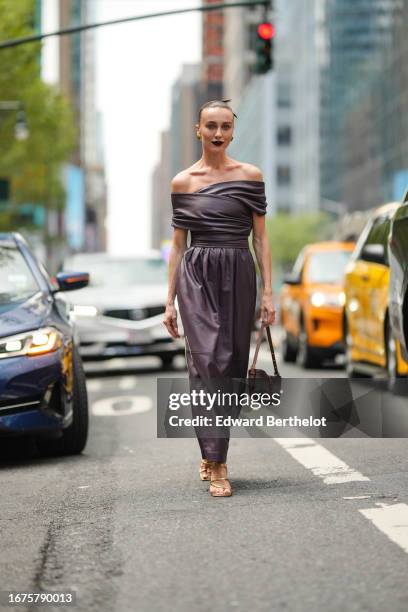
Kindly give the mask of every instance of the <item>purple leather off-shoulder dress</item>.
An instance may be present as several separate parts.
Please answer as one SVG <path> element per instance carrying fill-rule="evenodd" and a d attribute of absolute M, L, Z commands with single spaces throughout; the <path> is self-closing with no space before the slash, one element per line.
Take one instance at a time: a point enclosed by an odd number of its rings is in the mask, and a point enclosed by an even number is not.
<path fill-rule="evenodd" d="M 252 228 L 252 211 L 260 215 L 266 214 L 265 185 L 263 181 L 247 180 L 234 180 L 211 184 L 191 193 L 172 192 L 171 197 L 173 210 L 172 227 L 190 230 L 191 240 L 189 248 L 184 252 L 176 277 L 176 296 L 185 334 L 187 367 L 190 378 L 203 379 L 230 377 L 243 378 L 247 377 L 251 333 L 256 301 L 256 274 L 254 261 L 248 243 L 248 237 Z M 226 430 L 224 438 L 205 437 L 197 433 L 203 459 L 226 462 L 230 432 Z"/>

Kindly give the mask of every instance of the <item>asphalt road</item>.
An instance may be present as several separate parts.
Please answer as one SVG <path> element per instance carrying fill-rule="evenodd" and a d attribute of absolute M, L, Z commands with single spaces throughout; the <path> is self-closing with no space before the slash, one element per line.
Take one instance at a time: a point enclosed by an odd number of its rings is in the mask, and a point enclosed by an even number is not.
<path fill-rule="evenodd" d="M 47 607 L 54 610 L 71 609 L 90 612 L 231 611 L 402 611 L 408 610 L 408 488 L 406 439 L 287 439 L 231 439 L 228 472 L 235 492 L 231 498 L 212 499 L 208 492 L 208 484 L 198 479 L 199 451 L 195 439 L 157 439 L 155 406 L 157 363 L 153 358 L 105 364 L 87 364 L 90 403 L 92 408 L 89 443 L 81 457 L 40 459 L 29 445 L 2 445 L 0 462 L 2 489 L 0 501 L 1 546 L 0 551 L 1 591 L 75 590 L 78 598 L 75 607 Z M 345 376 L 342 369 L 333 367 L 328 370 L 307 373 L 311 376 Z M 280 364 L 283 376 L 306 376 L 295 367 Z M 266 350 L 262 346 L 259 367 L 269 367 Z M 182 370 L 165 375 L 186 375 Z"/>

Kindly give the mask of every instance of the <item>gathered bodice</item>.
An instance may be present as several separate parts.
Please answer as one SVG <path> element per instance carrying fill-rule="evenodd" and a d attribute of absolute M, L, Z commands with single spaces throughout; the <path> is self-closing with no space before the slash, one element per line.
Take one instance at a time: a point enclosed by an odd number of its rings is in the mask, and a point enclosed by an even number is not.
<path fill-rule="evenodd" d="M 246 180 L 234 180 L 210 184 L 194 192 L 189 193 L 175 192 L 171 193 L 173 213 L 171 226 L 189 230 L 199 235 L 208 233 L 235 234 L 248 237 L 252 228 L 252 212 L 262 215 L 266 214 L 267 204 L 265 194 L 265 185 L 264 181 Z"/>

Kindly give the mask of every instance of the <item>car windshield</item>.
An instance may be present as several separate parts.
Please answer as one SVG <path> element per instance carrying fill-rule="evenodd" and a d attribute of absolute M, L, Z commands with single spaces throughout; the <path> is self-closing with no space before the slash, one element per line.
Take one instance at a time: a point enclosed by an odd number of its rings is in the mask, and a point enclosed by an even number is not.
<path fill-rule="evenodd" d="M 14 243 L 0 243 L 0 306 L 9 305 L 13 303 L 26 300 L 34 294 L 40 289 L 29 267 L 20 251 Z"/>
<path fill-rule="evenodd" d="M 167 264 L 162 258 L 151 258 L 113 259 L 103 259 L 94 261 L 74 257 L 66 261 L 63 269 L 67 271 L 88 272 L 90 276 L 89 286 L 97 286 L 122 287 L 138 285 L 147 285 L 162 284 L 167 282 Z"/>
<path fill-rule="evenodd" d="M 322 283 L 341 284 L 343 279 L 345 266 L 351 254 L 351 250 L 336 250 L 332 251 L 314 252 L 309 258 L 307 276 L 308 282 L 315 283 Z"/>

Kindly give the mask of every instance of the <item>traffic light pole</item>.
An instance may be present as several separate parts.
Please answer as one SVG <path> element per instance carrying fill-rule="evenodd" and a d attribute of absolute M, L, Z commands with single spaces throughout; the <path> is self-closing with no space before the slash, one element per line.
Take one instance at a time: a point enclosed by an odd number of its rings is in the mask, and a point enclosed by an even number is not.
<path fill-rule="evenodd" d="M 214 4 L 186 9 L 181 9 L 150 14 L 136 16 L 102 22 L 98 23 L 75 26 L 52 32 L 46 33 L 42 33 L 0 42 L 0 50 L 17 46 L 33 42 L 37 42 L 49 37 L 66 35 L 106 26 L 159 17 L 168 16 L 193 12 L 204 12 L 218 10 L 222 10 L 235 7 L 264 6 L 265 10 L 271 7 L 271 0 L 248 0 L 244 1 Z"/>

